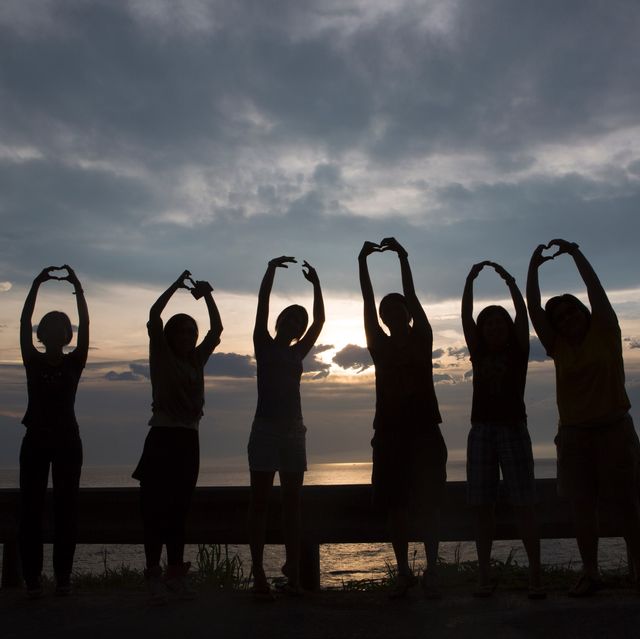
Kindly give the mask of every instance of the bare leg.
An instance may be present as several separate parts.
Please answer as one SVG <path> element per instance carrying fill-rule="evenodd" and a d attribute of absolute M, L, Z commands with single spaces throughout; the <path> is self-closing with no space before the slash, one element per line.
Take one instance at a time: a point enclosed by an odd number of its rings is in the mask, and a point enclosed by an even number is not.
<path fill-rule="evenodd" d="M 640 584 L 640 508 L 637 502 L 634 503 L 621 505 L 620 510 L 620 516 L 623 526 L 624 537 L 628 548 L 633 569 L 635 576 L 636 584 Z"/>
<path fill-rule="evenodd" d="M 304 472 L 280 472 L 280 478 L 282 490 L 283 510 L 283 521 L 286 556 L 286 575 L 291 586 L 299 589 L 300 545 L 301 526 L 300 519 L 300 497 L 304 476 Z"/>
<path fill-rule="evenodd" d="M 529 562 L 529 576 L 530 586 L 534 588 L 541 588 L 540 544 L 540 542 L 533 506 L 528 506 L 515 507 L 514 510 Z"/>
<path fill-rule="evenodd" d="M 388 522 L 391 540 L 396 560 L 398 575 L 403 576 L 411 576 L 412 574 L 408 561 L 408 510 L 405 508 L 397 508 L 389 511 L 388 518 Z"/>
<path fill-rule="evenodd" d="M 576 530 L 576 537 L 585 572 L 587 576 L 593 579 L 598 579 L 598 527 L 597 504 L 595 499 L 583 499 L 572 502 L 573 517 Z"/>
<path fill-rule="evenodd" d="M 254 586 L 258 589 L 264 588 L 269 589 L 263 565 L 263 556 L 265 541 L 269 498 L 275 473 L 270 471 L 251 471 L 251 494 L 248 517 L 249 527 L 249 541 L 252 560 L 252 570 L 254 578 Z"/>
<path fill-rule="evenodd" d="M 490 564 L 492 545 L 495 527 L 495 508 L 494 504 L 478 506 L 476 510 L 476 546 L 477 550 L 479 571 L 478 580 L 478 587 L 483 588 L 490 586 Z"/>

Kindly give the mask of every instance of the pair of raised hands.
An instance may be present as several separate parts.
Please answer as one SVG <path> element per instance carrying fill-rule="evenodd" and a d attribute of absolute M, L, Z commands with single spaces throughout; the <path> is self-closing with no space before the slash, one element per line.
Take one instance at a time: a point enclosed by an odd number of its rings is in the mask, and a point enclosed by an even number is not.
<path fill-rule="evenodd" d="M 571 255 L 578 248 L 578 244 L 561 239 L 553 239 L 547 244 L 540 244 L 535 250 L 532 257 L 532 263 L 537 266 L 539 266 L 546 261 L 551 260 L 558 256 L 566 253 Z M 544 251 L 553 249 L 553 247 L 557 247 L 557 250 L 553 253 L 547 255 L 543 255 Z"/>
<path fill-rule="evenodd" d="M 388 237 L 383 239 L 380 243 L 376 243 L 369 241 L 365 241 L 358 257 L 366 257 L 375 252 L 380 252 L 391 251 L 395 252 L 400 256 L 406 257 L 408 253 L 394 237 Z"/>
<path fill-rule="evenodd" d="M 44 268 L 36 278 L 36 282 L 41 283 L 51 280 L 64 281 L 68 281 L 75 287 L 80 287 L 80 283 L 73 269 L 69 265 L 65 264 L 61 266 L 51 266 Z M 52 274 L 57 271 L 60 273 Z M 61 272 L 66 271 L 66 274 Z"/>
<path fill-rule="evenodd" d="M 213 288 L 208 282 L 203 280 L 199 281 L 193 281 L 190 270 L 185 270 L 178 278 L 174 284 L 179 288 L 184 288 L 190 291 L 195 298 L 198 299 L 208 292 L 212 292 Z"/>
<path fill-rule="evenodd" d="M 317 273 L 314 267 L 309 264 L 305 259 L 302 264 L 302 271 L 305 278 L 313 284 L 319 284 L 319 279 Z M 269 261 L 269 267 L 274 268 L 288 268 L 288 263 L 298 263 L 294 256 L 279 256 L 281 257 L 274 258 Z"/>
<path fill-rule="evenodd" d="M 508 283 L 516 281 L 501 265 L 494 262 L 487 260 L 473 265 L 468 275 L 468 279 L 474 279 L 478 276 L 481 271 L 485 266 L 489 266 L 493 268 L 500 277 Z"/>

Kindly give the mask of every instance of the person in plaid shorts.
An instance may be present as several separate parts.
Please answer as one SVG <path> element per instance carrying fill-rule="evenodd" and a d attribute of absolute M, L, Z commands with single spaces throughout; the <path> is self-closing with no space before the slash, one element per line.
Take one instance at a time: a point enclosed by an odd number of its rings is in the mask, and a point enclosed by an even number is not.
<path fill-rule="evenodd" d="M 481 597 L 490 596 L 494 589 L 490 579 L 490 558 L 495 525 L 495 508 L 501 471 L 510 501 L 513 506 L 530 565 L 529 598 L 543 598 L 545 594 L 540 582 L 540 545 L 534 513 L 534 495 L 535 489 L 533 455 L 527 423 L 524 399 L 529 350 L 529 328 L 526 305 L 513 277 L 502 267 L 494 262 L 484 261 L 473 266 L 467 276 L 462 302 L 462 324 L 473 367 L 473 394 L 471 420 L 472 426 L 468 436 L 467 463 L 468 502 L 475 507 L 476 514 L 479 573 L 478 585 L 473 595 Z M 510 292 L 516 312 L 515 322 L 503 307 L 494 305 L 486 307 L 478 315 L 476 323 L 473 318 L 473 283 L 484 266 L 491 266 L 505 282 Z"/>

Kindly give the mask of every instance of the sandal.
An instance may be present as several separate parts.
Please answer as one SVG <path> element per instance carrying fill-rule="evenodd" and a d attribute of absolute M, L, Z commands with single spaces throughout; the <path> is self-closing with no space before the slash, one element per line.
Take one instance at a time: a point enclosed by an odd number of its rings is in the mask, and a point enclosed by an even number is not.
<path fill-rule="evenodd" d="M 588 597 L 592 596 L 604 588 L 604 583 L 600 579 L 592 577 L 586 574 L 582 574 L 574 586 L 568 591 L 568 596 L 578 598 Z"/>

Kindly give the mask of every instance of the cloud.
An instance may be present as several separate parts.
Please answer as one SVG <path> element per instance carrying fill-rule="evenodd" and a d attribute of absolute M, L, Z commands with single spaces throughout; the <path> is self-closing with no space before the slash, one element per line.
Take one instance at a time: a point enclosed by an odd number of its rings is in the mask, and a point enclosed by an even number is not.
<path fill-rule="evenodd" d="M 638 339 L 629 339 L 629 348 L 632 349 L 636 349 L 640 348 L 640 340 Z"/>
<path fill-rule="evenodd" d="M 136 375 L 141 376 L 147 379 L 150 379 L 150 375 L 149 366 L 148 362 L 133 362 L 129 364 L 129 366 L 132 372 Z"/>
<path fill-rule="evenodd" d="M 469 352 L 467 346 L 461 347 L 447 347 L 447 354 L 452 357 L 455 357 L 456 360 L 460 360 L 469 357 Z"/>
<path fill-rule="evenodd" d="M 445 350 L 441 348 L 432 351 L 432 359 L 438 359 L 444 356 L 445 352 Z"/>
<path fill-rule="evenodd" d="M 242 355 L 235 353 L 214 353 L 209 359 L 204 369 L 205 375 L 216 377 L 249 378 L 255 377 L 256 373 L 256 369 L 255 360 L 250 355 Z"/>
<path fill-rule="evenodd" d="M 473 375 L 473 369 L 470 369 L 466 371 L 463 376 L 465 380 L 472 379 Z"/>
<path fill-rule="evenodd" d="M 304 370 L 307 373 L 313 373 L 312 379 L 317 380 L 327 377 L 330 373 L 331 364 L 324 362 L 316 356 L 335 347 L 332 345 L 315 345 L 311 350 L 303 362 Z"/>
<path fill-rule="evenodd" d="M 455 383 L 455 381 L 451 375 L 447 374 L 435 374 L 434 373 L 433 378 L 434 383 L 439 383 L 448 382 Z"/>
<path fill-rule="evenodd" d="M 352 344 L 348 344 L 335 354 L 332 360 L 337 365 L 346 370 L 353 369 L 359 369 L 358 372 L 362 372 L 373 365 L 373 361 L 367 348 Z"/>
<path fill-rule="evenodd" d="M 548 361 L 551 359 L 547 354 L 545 349 L 537 336 L 531 336 L 530 339 L 530 346 L 529 361 L 539 362 Z"/>
<path fill-rule="evenodd" d="M 12 283 L 8 281 L 4 281 L 0 282 L 0 293 L 4 292 L 8 292 L 12 287 Z"/>
<path fill-rule="evenodd" d="M 131 371 L 117 372 L 111 370 L 104 375 L 104 379 L 117 382 L 122 381 L 138 381 L 142 379 L 142 376 L 136 374 Z"/>

